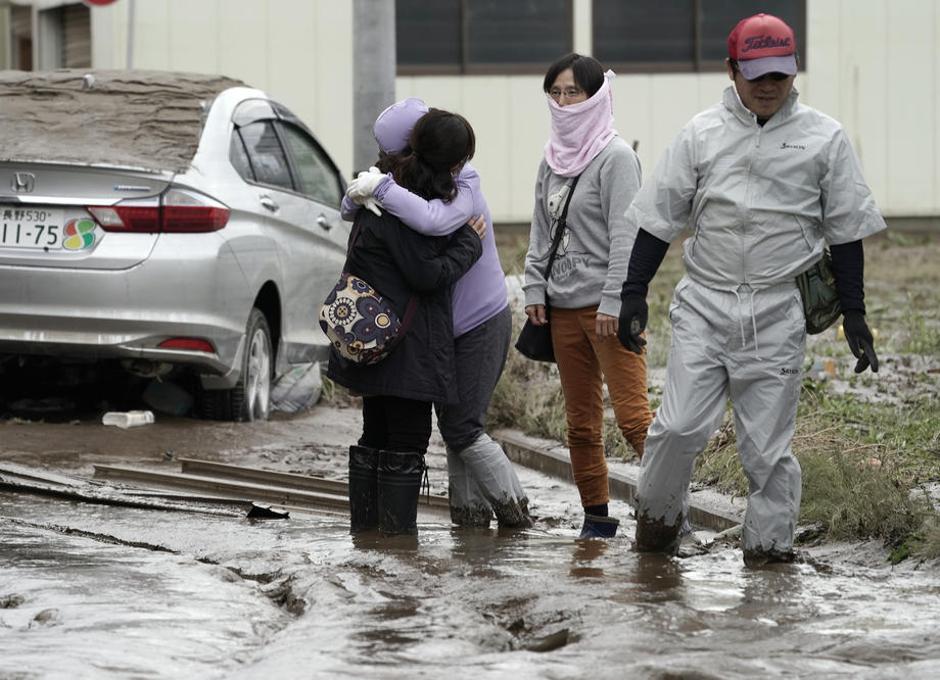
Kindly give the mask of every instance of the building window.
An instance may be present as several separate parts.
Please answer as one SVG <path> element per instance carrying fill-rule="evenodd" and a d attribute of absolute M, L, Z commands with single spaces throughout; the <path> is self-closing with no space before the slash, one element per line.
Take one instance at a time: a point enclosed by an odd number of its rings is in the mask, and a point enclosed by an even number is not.
<path fill-rule="evenodd" d="M 605 65 L 624 72 L 689 71 L 719 71 L 724 69 L 724 60 L 727 56 L 727 36 L 740 19 L 761 12 L 772 14 L 786 21 L 796 32 L 800 69 L 805 68 L 806 22 L 805 0 L 630 0 L 593 0 L 593 55 Z"/>
<path fill-rule="evenodd" d="M 10 9 L 11 59 L 10 69 L 28 71 L 33 70 L 32 12 L 31 7 L 13 5 Z"/>
<path fill-rule="evenodd" d="M 573 37 L 572 0 L 438 0 L 432 3 L 422 0 L 396 0 L 396 44 L 398 74 L 403 75 L 438 74 L 541 73 L 557 58 L 572 51 Z"/>

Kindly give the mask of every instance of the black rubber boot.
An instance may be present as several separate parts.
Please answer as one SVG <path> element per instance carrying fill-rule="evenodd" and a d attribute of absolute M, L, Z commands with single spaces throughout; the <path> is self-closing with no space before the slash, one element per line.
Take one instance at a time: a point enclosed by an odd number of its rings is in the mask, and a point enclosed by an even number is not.
<path fill-rule="evenodd" d="M 636 517 L 635 544 L 635 550 L 639 552 L 648 552 L 661 553 L 669 555 L 676 555 L 680 546 L 683 517 L 678 517 L 674 525 L 667 525 L 663 519 L 655 520 L 642 513 Z"/>
<path fill-rule="evenodd" d="M 379 524 L 378 515 L 378 480 L 379 450 L 369 447 L 354 445 L 349 448 L 349 493 L 350 515 L 350 532 L 355 533 L 377 529 Z"/>
<path fill-rule="evenodd" d="M 381 450 L 379 456 L 378 479 L 378 500 L 379 530 L 386 535 L 405 534 L 417 534 L 417 510 L 422 478 L 425 471 L 424 454 L 419 452 L 400 452 Z"/>
<path fill-rule="evenodd" d="M 611 517 L 594 515 L 589 513 L 585 513 L 585 517 L 579 538 L 583 539 L 590 538 L 608 539 L 615 537 L 619 524 L 619 520 Z"/>

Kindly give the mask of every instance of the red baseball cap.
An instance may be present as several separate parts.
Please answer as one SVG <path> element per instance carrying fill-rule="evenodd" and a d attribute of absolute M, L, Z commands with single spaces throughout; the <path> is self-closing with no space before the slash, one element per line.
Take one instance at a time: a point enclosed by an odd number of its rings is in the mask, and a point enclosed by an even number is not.
<path fill-rule="evenodd" d="M 760 13 L 741 20 L 728 35 L 728 47 L 729 57 L 737 62 L 740 70 L 745 79 L 752 80 L 773 72 L 795 75 L 797 71 L 796 55 L 796 42 L 794 32 L 784 21 L 773 15 Z"/>

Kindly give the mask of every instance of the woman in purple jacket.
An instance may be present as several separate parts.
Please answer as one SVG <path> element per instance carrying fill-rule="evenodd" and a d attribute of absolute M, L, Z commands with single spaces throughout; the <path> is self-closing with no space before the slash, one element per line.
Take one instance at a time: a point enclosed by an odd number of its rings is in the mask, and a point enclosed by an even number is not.
<path fill-rule="evenodd" d="M 500 527 L 531 527 L 527 498 L 509 460 L 499 444 L 485 433 L 485 414 L 504 365 L 511 342 L 512 322 L 504 276 L 498 257 L 489 210 L 480 188 L 479 174 L 466 163 L 456 176 L 457 196 L 447 204 L 439 199 L 428 201 L 399 186 L 391 175 L 375 171 L 362 174 L 351 183 L 343 203 L 343 218 L 352 219 L 363 204 L 377 212 L 376 202 L 414 230 L 425 235 L 448 235 L 475 218 L 483 218 L 490 227 L 483 238 L 483 255 L 454 286 L 452 303 L 459 402 L 455 404 L 435 404 L 439 429 L 447 447 L 451 519 L 455 524 L 463 526 L 488 526 L 494 513 Z M 380 165 L 386 156 L 410 154 L 409 140 L 413 126 L 429 109 L 420 99 L 408 98 L 387 108 L 375 121 L 374 134 L 380 148 Z"/>

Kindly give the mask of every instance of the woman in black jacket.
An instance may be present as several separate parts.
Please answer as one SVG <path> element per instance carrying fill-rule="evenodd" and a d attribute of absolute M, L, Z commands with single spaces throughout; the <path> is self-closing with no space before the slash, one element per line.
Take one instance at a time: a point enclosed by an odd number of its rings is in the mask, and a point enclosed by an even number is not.
<path fill-rule="evenodd" d="M 378 528 L 385 534 L 416 534 L 417 505 L 426 449 L 430 438 L 432 402 L 451 403 L 457 400 L 450 288 L 482 254 L 481 236 L 468 225 L 445 237 L 424 236 L 402 224 L 398 218 L 387 212 L 379 216 L 362 209 L 356 216 L 355 241 L 349 245 L 345 270 L 366 280 L 387 299 L 401 318 L 412 296 L 418 301 L 410 328 L 388 357 L 373 365 L 356 364 L 341 357 L 334 349 L 330 355 L 328 377 L 363 396 L 363 432 L 358 444 L 350 447 L 349 486 L 352 532 Z M 381 170 L 393 172 L 398 183 L 424 198 L 450 200 L 456 195 L 454 176 L 475 151 L 475 136 L 468 122 L 458 115 L 432 108 L 413 128 L 409 149 L 380 159 Z"/>

